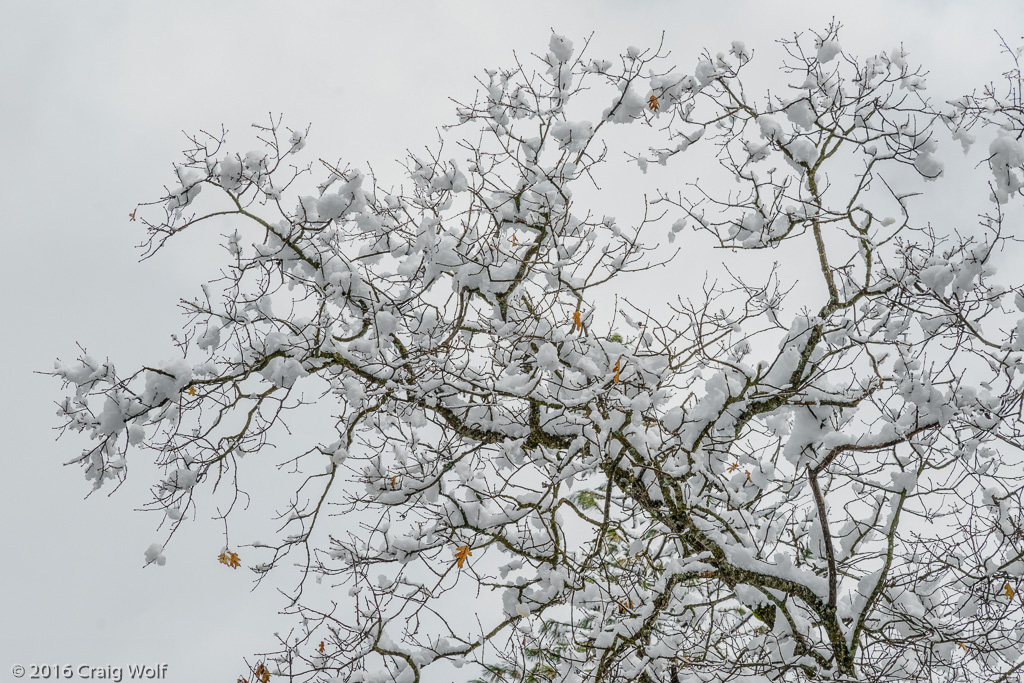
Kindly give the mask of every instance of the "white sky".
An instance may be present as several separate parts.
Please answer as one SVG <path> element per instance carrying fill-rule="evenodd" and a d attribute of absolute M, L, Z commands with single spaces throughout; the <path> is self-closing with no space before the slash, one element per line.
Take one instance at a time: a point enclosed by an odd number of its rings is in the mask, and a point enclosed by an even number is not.
<path fill-rule="evenodd" d="M 280 112 L 292 127 L 313 126 L 308 145 L 315 156 L 372 165 L 390 183 L 401 182 L 391 161 L 436 140 L 435 127 L 454 121 L 450 98 L 470 99 L 483 68 L 510 65 L 512 53 L 545 52 L 551 28 L 580 43 L 595 31 L 591 55 L 612 57 L 629 45 L 650 46 L 662 33 L 682 69 L 690 71 L 700 50 L 723 51 L 737 38 L 755 49 L 762 70 L 778 62 L 774 40 L 798 30 L 823 29 L 833 15 L 845 25 L 841 43 L 854 54 L 888 50 L 900 43 L 932 72 L 929 89 L 958 94 L 997 79 L 1008 66 L 992 31 L 999 28 L 1012 46 L 1024 43 L 1024 3 L 1017 1 L 712 2 L 307 2 L 180 0 L 168 2 L 42 1 L 5 3 L 0 31 L 0 82 L 5 90 L 0 108 L 0 180 L 3 316 L 0 350 L 15 379 L 1 391 L 3 492 L 0 496 L 0 677 L 7 681 L 11 665 L 168 663 L 170 681 L 235 681 L 244 656 L 273 645 L 270 634 L 290 624 L 274 615 L 284 602 L 269 586 L 251 594 L 248 570 L 231 571 L 215 562 L 223 542 L 218 524 L 201 518 L 170 545 L 167 566 L 142 569 L 145 548 L 163 539 L 156 516 L 132 512 L 147 500 L 145 467 L 133 463 L 129 483 L 113 497 L 82 498 L 90 490 L 77 467 L 61 467 L 85 445 L 74 435 L 54 444 L 55 401 L 62 397 L 57 381 L 31 372 L 51 369 L 54 358 L 73 360 L 78 341 L 97 357 L 110 357 L 122 371 L 173 357 L 169 336 L 183 324 L 175 303 L 217 272 L 221 254 L 213 236 L 186 235 L 149 262 L 137 263 L 141 229 L 127 218 L 136 203 L 158 198 L 186 142 L 181 132 L 226 127 L 245 140 L 249 124 Z"/>

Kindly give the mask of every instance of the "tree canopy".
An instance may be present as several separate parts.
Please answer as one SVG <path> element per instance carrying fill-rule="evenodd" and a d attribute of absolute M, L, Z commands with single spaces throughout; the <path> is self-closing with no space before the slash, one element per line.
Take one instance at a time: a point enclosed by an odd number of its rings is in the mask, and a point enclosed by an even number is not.
<path fill-rule="evenodd" d="M 943 103 L 928 100 L 925 76 L 900 47 L 864 58 L 845 51 L 836 25 L 781 41 L 788 89 L 761 94 L 743 80 L 754 53 L 739 41 L 683 71 L 659 48 L 629 48 L 615 61 L 594 58 L 555 33 L 546 52 L 487 73 L 434 148 L 407 157 L 405 183 L 397 188 L 346 164 L 302 161 L 309 129 L 289 130 L 278 119 L 257 127 L 262 146 L 239 153 L 224 134 L 196 134 L 165 195 L 131 214 L 147 229 L 146 258 L 183 233 L 229 222 L 224 276 L 180 303 L 188 317 L 177 358 L 125 373 L 86 354 L 53 370 L 71 391 L 59 407 L 67 427 L 93 439 L 76 460 L 96 490 L 123 480 L 132 459 L 148 453 L 164 472 L 153 488 L 153 507 L 165 513 L 168 540 L 220 487 L 234 493 L 252 460 L 278 454 L 282 481 L 298 481 L 273 540 L 224 546 L 219 561 L 257 573 L 298 572 L 288 608 L 295 626 L 252 672 L 260 680 L 431 681 L 448 661 L 469 680 L 686 682 L 831 680 L 1014 681 L 1024 669 L 1024 539 L 1021 411 L 1024 392 L 1024 283 L 1003 278 L 995 266 L 1019 244 L 1004 214 L 1024 188 L 1024 116 L 1016 51 L 1005 84 Z M 676 185 L 635 201 L 644 218 L 625 226 L 585 205 L 623 151 L 644 171 L 654 163 L 678 168 Z M 938 225 L 917 218 L 914 209 L 949 191 L 991 200 L 976 226 Z M 311 450 L 297 453 L 283 429 L 313 402 L 335 415 Z M 961 148 L 978 164 L 977 187 L 944 187 L 942 153 Z M 609 149 L 626 125 L 642 128 L 649 150 Z M 702 171 L 729 181 L 696 180 L 687 160 L 700 150 L 717 164 Z M 641 271 L 661 277 L 657 291 L 631 292 L 623 283 Z M 146 549 L 146 562 L 164 564 L 166 542 Z"/>

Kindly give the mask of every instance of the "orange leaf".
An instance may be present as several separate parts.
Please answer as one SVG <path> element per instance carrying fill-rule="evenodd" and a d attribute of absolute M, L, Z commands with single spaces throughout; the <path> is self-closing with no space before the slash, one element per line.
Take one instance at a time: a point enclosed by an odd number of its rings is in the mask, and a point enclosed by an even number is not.
<path fill-rule="evenodd" d="M 457 566 L 461 569 L 464 565 L 468 557 L 472 555 L 472 553 L 468 545 L 462 545 L 464 546 L 459 546 L 455 552 L 455 557 L 457 562 Z"/>
<path fill-rule="evenodd" d="M 136 215 L 137 209 L 133 210 L 129 215 L 130 219 L 130 221 L 135 221 L 136 219 Z"/>
<path fill-rule="evenodd" d="M 218 558 L 219 562 L 234 569 L 236 569 L 241 566 L 239 555 L 233 552 L 225 551 L 220 554 Z"/>
<path fill-rule="evenodd" d="M 648 102 L 648 106 L 650 110 L 655 111 L 659 111 L 659 102 L 656 96 L 652 94 Z"/>
<path fill-rule="evenodd" d="M 258 679 L 262 683 L 268 683 L 270 676 L 269 672 L 261 662 L 257 667 L 254 673 Z"/>
<path fill-rule="evenodd" d="M 193 396 L 195 396 L 197 392 L 194 386 L 190 386 L 188 389 L 188 393 Z"/>
<path fill-rule="evenodd" d="M 1007 598 L 1011 599 L 1015 596 L 1015 592 L 1008 582 L 1004 586 L 1004 594 Z"/>
<path fill-rule="evenodd" d="M 751 477 L 750 471 L 749 470 L 745 470 L 746 478 L 747 482 L 753 483 Z"/>
<path fill-rule="evenodd" d="M 325 644 L 322 640 L 319 644 L 318 650 L 322 655 L 325 651 Z"/>
<path fill-rule="evenodd" d="M 959 642 L 958 645 L 960 648 L 966 651 L 968 649 L 966 645 L 963 642 Z"/>
<path fill-rule="evenodd" d="M 576 310 L 573 315 L 573 327 L 574 331 L 582 331 L 583 325 L 581 319 L 581 314 L 579 310 Z"/>
<path fill-rule="evenodd" d="M 513 234 L 512 239 L 512 247 L 517 246 L 517 238 L 515 234 Z"/>
<path fill-rule="evenodd" d="M 620 367 L 621 360 L 621 356 L 616 361 L 614 368 L 614 383 L 617 384 L 620 382 L 620 377 L 621 365 Z"/>
<path fill-rule="evenodd" d="M 727 470 L 731 473 L 737 471 L 739 467 L 738 463 L 733 463 L 728 466 Z"/>

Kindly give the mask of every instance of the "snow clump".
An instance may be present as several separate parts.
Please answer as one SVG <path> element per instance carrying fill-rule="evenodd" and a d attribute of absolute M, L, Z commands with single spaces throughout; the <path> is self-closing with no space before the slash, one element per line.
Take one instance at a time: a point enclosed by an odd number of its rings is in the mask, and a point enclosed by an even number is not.
<path fill-rule="evenodd" d="M 166 565 L 166 559 L 163 553 L 163 548 L 161 545 L 153 543 L 145 550 L 145 556 L 146 564 L 151 564 L 155 563 L 160 566 Z"/>

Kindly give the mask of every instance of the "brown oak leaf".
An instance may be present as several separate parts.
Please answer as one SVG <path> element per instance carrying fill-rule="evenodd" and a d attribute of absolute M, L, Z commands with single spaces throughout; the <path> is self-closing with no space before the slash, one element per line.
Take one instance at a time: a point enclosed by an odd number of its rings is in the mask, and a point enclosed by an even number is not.
<path fill-rule="evenodd" d="M 218 558 L 219 562 L 234 569 L 236 569 L 241 566 L 239 555 L 235 552 L 225 551 L 220 554 Z"/>

